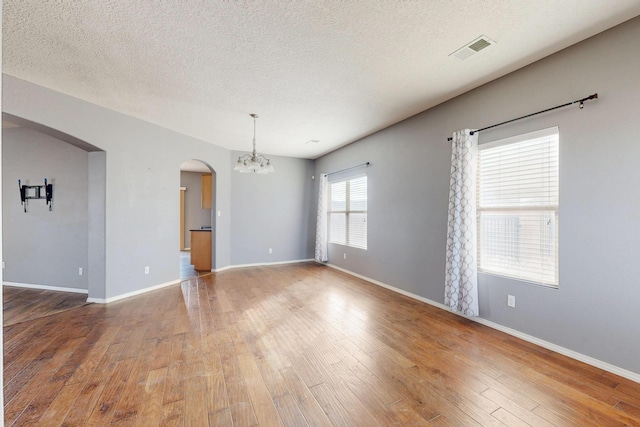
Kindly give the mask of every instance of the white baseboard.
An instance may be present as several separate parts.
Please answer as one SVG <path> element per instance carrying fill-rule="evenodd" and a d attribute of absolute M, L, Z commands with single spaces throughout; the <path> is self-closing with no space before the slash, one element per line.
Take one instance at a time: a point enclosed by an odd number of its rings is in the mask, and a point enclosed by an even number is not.
<path fill-rule="evenodd" d="M 11 282 L 3 282 L 3 286 L 8 286 L 26 288 L 46 290 L 64 292 L 79 293 L 88 294 L 88 290 L 84 289 L 72 288 L 53 286 L 47 285 L 34 284 Z"/>
<path fill-rule="evenodd" d="M 512 336 L 522 339 L 571 358 L 631 380 L 640 383 L 640 374 L 625 369 L 577 352 L 538 338 L 499 324 L 480 317 L 469 317 L 453 311 L 452 313 L 500 331 Z M 332 264 L 326 263 L 319 263 L 353 276 L 411 298 L 425 303 L 450 312 L 452 311 L 445 305 L 398 288 L 350 271 Z"/>
<path fill-rule="evenodd" d="M 264 266 L 268 266 L 288 264 L 297 263 L 310 262 L 315 260 L 312 259 L 304 259 L 300 260 L 293 260 L 276 262 L 264 263 L 245 264 L 237 265 L 231 265 L 212 270 L 212 272 L 219 272 L 231 269 Z"/>
<path fill-rule="evenodd" d="M 156 285 L 127 293 L 104 299 L 100 298 L 88 298 L 87 301 L 88 302 L 103 304 L 114 302 L 120 300 L 142 294 L 163 288 L 181 283 L 183 280 L 176 280 Z"/>

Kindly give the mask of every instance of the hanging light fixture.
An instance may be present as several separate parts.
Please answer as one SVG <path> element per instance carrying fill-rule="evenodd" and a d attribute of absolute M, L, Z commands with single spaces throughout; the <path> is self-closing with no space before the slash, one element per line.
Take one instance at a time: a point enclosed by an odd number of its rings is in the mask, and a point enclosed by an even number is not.
<path fill-rule="evenodd" d="M 253 146 L 252 154 L 246 154 L 239 157 L 234 170 L 235 170 L 241 173 L 252 173 L 267 174 L 275 171 L 268 158 L 260 154 L 257 154 L 256 147 L 256 120 L 259 116 L 256 114 L 249 114 L 253 119 L 254 123 Z"/>

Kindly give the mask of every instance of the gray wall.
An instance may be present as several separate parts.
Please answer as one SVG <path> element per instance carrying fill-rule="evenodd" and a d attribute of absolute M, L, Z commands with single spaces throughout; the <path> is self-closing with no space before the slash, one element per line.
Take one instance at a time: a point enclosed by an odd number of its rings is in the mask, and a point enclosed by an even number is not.
<path fill-rule="evenodd" d="M 263 175 L 250 173 L 244 174 L 233 172 L 231 179 L 231 204 L 232 208 L 231 231 L 233 237 L 231 245 L 231 262 L 235 265 L 308 259 L 313 258 L 313 249 L 315 242 L 315 227 L 314 194 L 312 177 L 314 173 L 314 162 L 310 160 L 273 156 L 269 156 L 276 170 L 274 174 Z M 236 159 L 243 152 L 232 152 L 232 159 Z M 272 254 L 267 252 L 272 247 Z"/>
<path fill-rule="evenodd" d="M 464 128 L 479 128 L 587 96 L 598 91 L 600 98 L 586 104 L 583 111 L 574 106 L 480 133 L 480 143 L 558 125 L 560 133 L 560 151 L 559 290 L 488 275 L 479 275 L 480 314 L 483 318 L 640 374 L 640 323 L 637 319 L 640 267 L 637 256 L 640 252 L 640 144 L 640 55 L 635 54 L 640 36 L 640 17 L 624 24 L 479 88 L 317 160 L 316 174 L 337 170 L 367 161 L 373 162 L 368 171 L 369 195 L 368 250 L 349 249 L 345 261 L 342 247 L 331 245 L 330 263 L 438 302 L 443 303 L 444 288 L 450 146 L 446 139 L 453 131 Z M 506 294 L 516 295 L 517 308 L 506 307 Z M 460 62 L 460 66 L 472 66 L 473 62 Z"/>
<path fill-rule="evenodd" d="M 190 229 L 199 229 L 201 225 L 212 225 L 212 209 L 202 209 L 202 173 L 196 172 L 186 172 L 182 171 L 180 174 L 180 186 L 188 188 L 185 192 L 185 248 L 190 248 Z M 215 186 L 212 191 L 215 195 Z M 212 178 L 212 187 L 214 182 Z"/>
<path fill-rule="evenodd" d="M 81 289 L 88 290 L 88 152 L 28 128 L 3 129 L 3 242 L 5 267 L 4 281 Z M 49 211 L 44 200 L 29 200 L 26 214 L 20 202 L 17 182 L 20 178 L 23 184 L 34 185 L 43 185 L 45 176 L 53 185 L 53 211 Z M 83 275 L 79 276 L 79 268 L 83 268 Z"/>
<path fill-rule="evenodd" d="M 88 152 L 88 159 L 89 163 L 88 168 L 89 177 L 88 182 L 88 265 L 88 289 L 90 297 L 102 299 L 106 298 L 106 267 L 105 263 L 106 255 L 106 231 L 105 227 L 106 223 L 106 152 Z"/>
<path fill-rule="evenodd" d="M 94 145 L 106 152 L 105 274 L 106 280 L 104 295 L 92 295 L 96 298 L 108 298 L 179 280 L 179 205 L 180 164 L 191 159 L 201 160 L 217 172 L 216 208 L 222 212 L 217 219 L 216 242 L 216 267 L 221 267 L 230 265 L 230 176 L 231 162 L 229 150 L 169 130 L 77 99 L 10 76 L 5 75 L 3 81 L 3 108 L 6 113 L 55 129 Z M 144 266 L 149 266 L 150 274 L 144 275 Z"/>

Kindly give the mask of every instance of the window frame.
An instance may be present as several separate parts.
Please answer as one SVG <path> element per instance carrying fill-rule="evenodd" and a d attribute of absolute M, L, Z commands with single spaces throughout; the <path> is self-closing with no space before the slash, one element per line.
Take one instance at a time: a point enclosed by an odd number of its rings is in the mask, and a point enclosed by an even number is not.
<path fill-rule="evenodd" d="M 560 155 L 559 151 L 560 145 L 559 128 L 556 126 L 478 145 L 477 175 L 476 192 L 477 240 L 478 272 L 512 279 L 555 289 L 559 289 L 559 240 L 558 236 L 560 199 L 559 195 L 560 183 Z M 500 206 L 481 206 L 481 185 L 482 159 L 481 152 L 485 150 L 533 140 L 546 137 L 553 137 L 555 134 L 557 149 L 557 189 L 557 198 L 555 204 L 518 204 L 518 206 L 508 206 L 508 203 Z M 543 229 L 543 224 L 537 228 L 538 234 L 543 238 L 545 232 L 553 233 L 551 240 L 554 245 L 550 248 L 553 252 L 553 280 L 544 279 L 543 274 L 539 274 L 537 278 L 521 273 L 519 269 L 508 271 L 506 266 L 500 271 L 482 264 L 483 258 L 483 244 L 482 240 L 489 231 L 483 229 L 482 213 L 507 213 L 512 212 L 514 217 L 521 215 L 526 215 L 536 211 L 553 213 L 553 226 L 551 231 Z M 518 245 L 521 235 L 520 230 L 515 237 Z M 539 249 L 543 250 L 542 242 Z M 544 178 L 549 179 L 548 173 Z M 505 235 L 503 240 L 508 240 Z M 519 230 L 521 226 L 517 224 Z M 532 261 L 536 259 L 531 257 Z"/>
<path fill-rule="evenodd" d="M 363 173 L 347 177 L 340 178 L 328 181 L 327 202 L 327 242 L 333 244 L 355 248 L 364 250 L 368 250 L 368 228 L 365 224 L 365 245 L 355 245 L 350 242 L 349 234 L 351 214 L 364 215 L 364 223 L 368 224 L 368 181 L 367 174 Z M 365 178 L 365 192 L 366 196 L 365 203 L 365 210 L 351 210 L 351 181 L 362 178 Z M 332 214 L 345 214 L 345 234 L 344 239 L 345 243 L 333 241 L 331 234 L 331 218 Z M 332 210 L 332 198 L 333 186 L 340 183 L 345 183 L 345 210 Z"/>

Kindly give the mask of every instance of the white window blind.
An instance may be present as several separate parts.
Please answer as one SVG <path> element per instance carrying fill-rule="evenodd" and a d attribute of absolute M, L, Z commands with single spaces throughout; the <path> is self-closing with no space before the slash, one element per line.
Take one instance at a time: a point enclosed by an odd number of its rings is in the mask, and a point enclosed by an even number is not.
<path fill-rule="evenodd" d="M 479 270 L 551 286 L 558 287 L 559 136 L 558 127 L 480 145 L 477 190 Z"/>
<path fill-rule="evenodd" d="M 330 183 L 329 188 L 329 210 L 328 214 L 329 242 L 365 249 L 367 248 L 367 177 L 365 175 L 341 181 Z"/>

